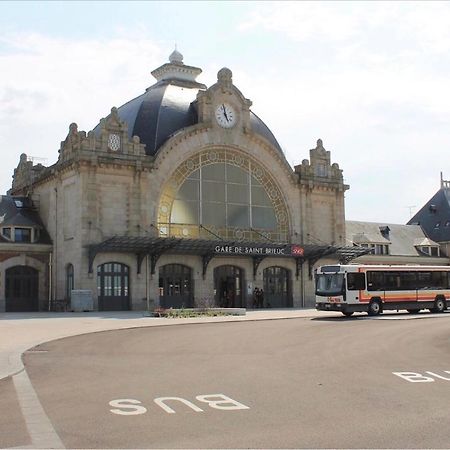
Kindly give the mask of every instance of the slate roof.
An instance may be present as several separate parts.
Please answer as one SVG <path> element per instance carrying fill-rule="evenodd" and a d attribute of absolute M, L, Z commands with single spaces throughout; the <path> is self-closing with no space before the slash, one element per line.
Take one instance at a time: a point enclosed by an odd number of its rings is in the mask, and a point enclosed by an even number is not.
<path fill-rule="evenodd" d="M 437 246 L 438 244 L 427 237 L 422 229 L 419 225 L 414 225 L 392 224 L 369 222 L 351 221 L 346 221 L 346 237 L 348 245 L 353 244 L 369 243 L 378 244 L 389 244 L 389 254 L 395 256 L 418 256 L 423 254 L 416 249 L 415 245 Z M 389 234 L 385 238 L 381 233 L 380 228 L 388 226 Z"/>
<path fill-rule="evenodd" d="M 36 227 L 40 229 L 39 238 L 36 243 L 51 244 L 51 240 L 41 220 L 37 211 L 34 207 L 30 198 L 26 197 L 17 197 L 2 195 L 0 198 L 0 227 L 10 226 L 27 227 Z M 2 237 L 1 238 L 1 242 L 10 242 Z"/>
<path fill-rule="evenodd" d="M 424 229 L 429 238 L 437 242 L 450 242 L 450 189 L 447 187 L 443 187 L 411 218 L 408 224 L 418 224 Z"/>
<path fill-rule="evenodd" d="M 129 138 L 135 135 L 139 136 L 141 143 L 145 144 L 146 155 L 155 155 L 160 147 L 174 134 L 180 130 L 198 123 L 196 98 L 199 91 L 205 89 L 205 85 L 192 81 L 173 79 L 159 81 L 147 89 L 145 93 L 131 100 L 118 108 L 118 114 L 121 120 L 127 123 Z M 271 131 L 257 115 L 250 111 L 250 122 L 253 131 L 266 139 L 283 155 L 282 149 Z M 100 123 L 93 130 L 96 134 L 100 135 Z"/>

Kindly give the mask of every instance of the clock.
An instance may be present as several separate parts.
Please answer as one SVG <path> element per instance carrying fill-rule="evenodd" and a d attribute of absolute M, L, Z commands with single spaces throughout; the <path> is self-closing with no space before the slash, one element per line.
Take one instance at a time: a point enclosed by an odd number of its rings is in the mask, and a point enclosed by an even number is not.
<path fill-rule="evenodd" d="M 217 122 L 221 127 L 226 128 L 230 128 L 234 126 L 236 122 L 236 114 L 232 106 L 226 103 L 220 103 L 216 108 L 215 115 Z"/>

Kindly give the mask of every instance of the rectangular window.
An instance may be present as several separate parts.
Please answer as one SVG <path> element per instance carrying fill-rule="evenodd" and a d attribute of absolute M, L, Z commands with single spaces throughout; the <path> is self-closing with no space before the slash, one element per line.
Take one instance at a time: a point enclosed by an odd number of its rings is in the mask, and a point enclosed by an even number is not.
<path fill-rule="evenodd" d="M 233 227 L 244 227 L 249 228 L 249 210 L 248 206 L 234 205 L 227 205 L 228 212 L 227 216 L 228 224 L 226 225 Z"/>
<path fill-rule="evenodd" d="M 227 175 L 226 173 L 227 179 L 228 183 L 236 183 L 248 185 L 249 184 L 248 177 L 248 173 L 238 167 L 227 164 L 226 169 Z"/>
<path fill-rule="evenodd" d="M 202 224 L 206 226 L 208 225 L 212 225 L 220 227 L 224 226 L 226 222 L 226 211 L 224 203 L 216 203 L 204 202 L 202 206 Z"/>
<path fill-rule="evenodd" d="M 260 186 L 252 186 L 251 194 L 252 196 L 252 204 L 257 206 L 261 206 L 272 207 L 272 205 L 268 196 L 266 193 L 264 188 Z"/>
<path fill-rule="evenodd" d="M 191 201 L 196 200 L 199 198 L 199 182 L 195 180 L 193 180 L 187 179 L 183 184 L 179 190 L 178 190 L 176 198 L 179 200 Z"/>
<path fill-rule="evenodd" d="M 223 183 L 219 183 L 208 181 L 202 181 L 202 201 L 206 201 L 225 203 L 225 186 Z"/>
<path fill-rule="evenodd" d="M 347 289 L 350 290 L 365 290 L 366 286 L 365 279 L 365 274 L 363 273 L 348 273 L 347 276 Z"/>
<path fill-rule="evenodd" d="M 11 228 L 3 228 L 2 231 L 2 235 L 8 239 L 11 239 Z"/>
<path fill-rule="evenodd" d="M 221 181 L 225 181 L 225 164 L 223 163 L 214 163 L 216 164 L 207 165 L 202 167 L 202 179 L 205 180 Z"/>
<path fill-rule="evenodd" d="M 418 289 L 427 289 L 431 287 L 431 272 L 418 272 L 417 275 L 417 285 Z"/>
<path fill-rule="evenodd" d="M 227 203 L 249 204 L 249 190 L 248 186 L 236 185 L 232 184 L 227 184 Z"/>
<path fill-rule="evenodd" d="M 198 224 L 199 216 L 199 203 L 179 200 L 174 200 L 172 208 L 171 223 L 186 224 Z"/>
<path fill-rule="evenodd" d="M 367 289 L 370 291 L 380 291 L 384 290 L 384 277 L 383 272 L 374 271 L 370 271 L 368 272 L 367 273 Z"/>
<path fill-rule="evenodd" d="M 15 228 L 14 238 L 15 242 L 31 242 L 31 229 L 25 228 Z"/>
<path fill-rule="evenodd" d="M 256 207 L 252 207 L 252 224 L 253 228 L 259 228 L 264 229 L 275 230 L 277 226 L 277 222 L 273 208 L 258 207 L 254 206 Z"/>
<path fill-rule="evenodd" d="M 415 290 L 417 285 L 417 274 L 414 272 L 404 272 L 400 273 L 400 289 L 403 290 Z"/>

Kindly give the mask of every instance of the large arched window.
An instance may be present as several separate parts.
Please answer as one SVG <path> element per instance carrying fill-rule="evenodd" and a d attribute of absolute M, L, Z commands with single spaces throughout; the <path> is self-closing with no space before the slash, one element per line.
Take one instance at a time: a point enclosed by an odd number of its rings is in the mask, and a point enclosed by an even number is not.
<path fill-rule="evenodd" d="M 246 157 L 231 151 L 222 150 L 205 152 L 186 161 L 170 179 L 162 196 L 159 213 L 159 226 L 162 235 L 171 235 L 189 237 L 210 237 L 214 235 L 231 239 L 268 240 L 285 241 L 287 237 L 287 212 L 279 190 L 268 173 L 255 162 Z"/>

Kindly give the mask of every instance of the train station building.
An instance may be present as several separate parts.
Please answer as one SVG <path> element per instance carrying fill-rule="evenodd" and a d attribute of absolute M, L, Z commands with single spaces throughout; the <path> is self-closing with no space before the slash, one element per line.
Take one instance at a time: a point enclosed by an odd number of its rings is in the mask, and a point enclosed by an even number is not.
<path fill-rule="evenodd" d="M 175 50 L 167 62 L 153 71 L 154 83 L 139 96 L 112 111 L 89 132 L 81 131 L 73 122 L 61 145 L 56 163 L 48 167 L 33 163 L 23 154 L 14 173 L 12 188 L 0 202 L 0 311 L 46 310 L 59 300 L 70 301 L 73 290 L 91 291 L 94 310 L 144 310 L 148 307 L 193 307 L 197 306 L 252 307 L 254 288 L 264 290 L 264 307 L 310 307 L 314 305 L 314 268 L 324 261 L 348 261 L 365 251 L 358 247 L 346 245 L 344 192 L 349 188 L 343 181 L 343 172 L 319 139 L 301 164 L 292 169 L 272 132 L 252 110 L 252 102 L 235 86 L 231 70 L 224 68 L 218 72 L 216 83 L 208 87 L 197 81 L 202 69 L 184 64 L 182 55 Z"/>

